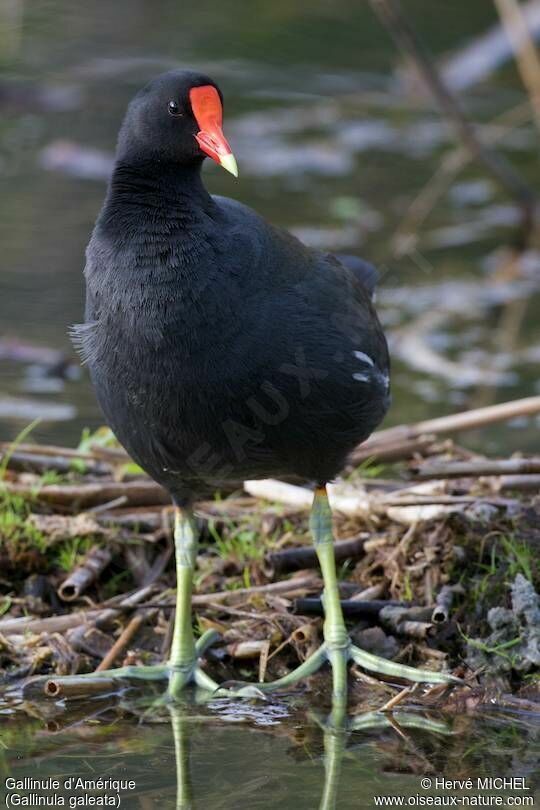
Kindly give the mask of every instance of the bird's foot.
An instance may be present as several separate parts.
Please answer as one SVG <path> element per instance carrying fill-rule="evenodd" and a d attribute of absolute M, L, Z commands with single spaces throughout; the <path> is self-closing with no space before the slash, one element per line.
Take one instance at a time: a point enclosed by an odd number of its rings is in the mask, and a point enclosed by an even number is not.
<path fill-rule="evenodd" d="M 400 664 L 378 656 L 368 653 L 356 646 L 351 644 L 348 651 L 348 657 L 361 667 L 370 671 L 414 682 L 429 683 L 437 683 L 461 685 L 463 682 L 458 678 L 450 674 L 441 672 L 416 668 Z"/>
<path fill-rule="evenodd" d="M 219 689 L 219 685 L 208 675 L 204 671 L 199 662 L 204 653 L 217 639 L 220 635 L 214 630 L 207 630 L 198 640 L 187 655 L 157 667 L 126 667 L 113 671 L 118 678 L 128 680 L 168 680 L 168 687 L 163 702 L 174 702 L 188 685 L 193 684 L 207 692 L 214 693 Z M 150 674 L 148 670 L 154 670 Z"/>
<path fill-rule="evenodd" d="M 198 660 L 219 635 L 214 631 L 207 631 L 196 643 L 193 656 L 184 662 L 149 666 L 128 666 L 80 675 L 38 678 L 31 681 L 32 694 L 37 695 L 42 684 L 44 696 L 56 699 L 74 699 L 106 694 L 113 694 L 127 688 L 135 681 L 151 682 L 168 681 L 164 702 L 174 702 L 188 685 L 193 684 L 206 692 L 208 697 L 219 696 L 253 698 L 263 698 L 266 694 L 286 689 L 319 670 L 326 661 L 331 664 L 333 679 L 332 699 L 337 718 L 346 707 L 347 699 L 347 664 L 352 661 L 369 671 L 414 682 L 460 684 L 460 679 L 445 673 L 419 669 L 393 662 L 366 652 L 352 644 L 348 638 L 338 645 L 325 641 L 309 658 L 288 674 L 271 682 L 250 683 L 244 682 L 230 682 L 220 685 L 205 673 Z"/>
<path fill-rule="evenodd" d="M 193 683 L 208 692 L 216 692 L 220 686 L 205 673 L 199 663 L 199 659 L 207 649 L 220 635 L 215 631 L 211 630 L 203 634 L 193 646 L 192 653 L 183 660 L 156 665 L 132 665 L 77 675 L 59 676 L 45 676 L 34 678 L 26 684 L 22 692 L 36 697 L 42 694 L 46 697 L 56 699 L 74 699 L 109 694 L 114 694 L 127 688 L 135 681 L 150 682 L 168 681 L 166 700 L 174 700 L 187 685 Z"/>
<path fill-rule="evenodd" d="M 295 684 L 300 680 L 316 672 L 326 660 L 325 646 L 323 643 L 310 657 L 291 672 L 284 676 L 271 682 L 260 682 L 256 683 L 242 682 L 229 682 L 219 687 L 219 695 L 225 694 L 236 697 L 262 697 L 267 693 L 280 690 Z"/>
<path fill-rule="evenodd" d="M 328 661 L 332 667 L 333 679 L 333 707 L 339 711 L 339 706 L 346 706 L 347 696 L 347 665 L 351 661 L 366 669 L 380 674 L 416 682 L 428 683 L 461 684 L 461 680 L 449 674 L 435 671 L 419 669 L 396 663 L 364 651 L 354 645 L 347 639 L 346 643 L 337 646 L 324 642 L 306 661 L 286 675 L 271 682 L 249 684 L 242 682 L 227 684 L 219 688 L 219 692 L 234 696 L 251 696 L 262 695 L 290 687 L 319 670 L 324 663 Z"/>

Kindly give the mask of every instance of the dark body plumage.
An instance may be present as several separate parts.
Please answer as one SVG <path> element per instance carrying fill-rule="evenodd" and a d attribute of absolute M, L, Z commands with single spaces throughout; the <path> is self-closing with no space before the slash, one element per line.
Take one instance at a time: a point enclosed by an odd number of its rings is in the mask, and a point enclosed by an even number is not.
<path fill-rule="evenodd" d="M 123 143 L 121 134 L 117 161 L 104 204 L 87 250 L 86 278 L 87 288 L 86 323 L 75 330 L 106 420 L 132 457 L 181 504 L 241 480 L 260 477 L 299 478 L 320 483 L 333 479 L 344 465 L 348 453 L 373 431 L 389 405 L 387 345 L 369 296 L 374 270 L 359 259 L 333 256 L 309 249 L 285 231 L 272 227 L 248 207 L 229 199 L 209 196 L 200 177 L 202 155 L 182 164 L 165 156 L 158 159 Z"/>

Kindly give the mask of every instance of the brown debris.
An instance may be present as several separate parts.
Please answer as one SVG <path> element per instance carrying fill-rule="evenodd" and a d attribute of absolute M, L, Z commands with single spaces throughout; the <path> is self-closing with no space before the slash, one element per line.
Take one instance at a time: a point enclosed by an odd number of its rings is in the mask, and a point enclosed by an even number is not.
<path fill-rule="evenodd" d="M 49 543 L 56 543 L 68 539 L 87 536 L 98 537 L 111 537 L 111 532 L 102 526 L 88 513 L 83 512 L 72 516 L 58 515 L 30 514 L 27 519 L 28 523 L 47 536 Z"/>

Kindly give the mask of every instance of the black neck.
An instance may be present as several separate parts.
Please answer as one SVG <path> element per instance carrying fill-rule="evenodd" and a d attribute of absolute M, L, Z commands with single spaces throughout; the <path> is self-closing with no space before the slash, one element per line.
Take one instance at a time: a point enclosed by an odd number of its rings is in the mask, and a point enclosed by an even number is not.
<path fill-rule="evenodd" d="M 210 210 L 214 205 L 211 197 L 204 187 L 201 176 L 202 160 L 188 165 L 172 164 L 158 161 L 144 162 L 118 161 L 115 166 L 100 219 L 102 225 L 121 226 L 123 221 L 132 219 L 139 216 L 148 217 L 149 213 L 157 220 L 174 218 L 178 222 L 188 225 L 198 219 L 202 211 Z"/>

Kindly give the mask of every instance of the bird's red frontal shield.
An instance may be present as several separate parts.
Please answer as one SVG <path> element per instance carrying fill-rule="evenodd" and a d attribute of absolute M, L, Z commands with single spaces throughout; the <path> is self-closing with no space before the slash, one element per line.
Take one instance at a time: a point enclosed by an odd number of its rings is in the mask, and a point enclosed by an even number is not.
<path fill-rule="evenodd" d="M 224 136 L 222 129 L 223 110 L 220 97 L 215 87 L 208 85 L 195 87 L 190 90 L 190 100 L 194 116 L 200 129 L 195 137 L 202 151 L 237 177 L 237 165 L 230 146 Z"/>

